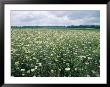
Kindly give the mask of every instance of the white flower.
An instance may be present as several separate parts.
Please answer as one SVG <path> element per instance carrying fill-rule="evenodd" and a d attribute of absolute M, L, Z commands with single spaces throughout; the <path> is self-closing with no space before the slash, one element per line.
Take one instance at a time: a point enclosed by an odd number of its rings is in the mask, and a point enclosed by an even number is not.
<path fill-rule="evenodd" d="M 84 64 L 88 65 L 90 63 L 87 62 Z"/>
<path fill-rule="evenodd" d="M 34 56 L 33 59 L 36 59 Z"/>
<path fill-rule="evenodd" d="M 56 63 L 58 60 L 59 59 L 55 59 Z"/>
<path fill-rule="evenodd" d="M 83 68 L 80 70 L 85 70 Z"/>
<path fill-rule="evenodd" d="M 74 47 L 73 50 L 75 49 Z"/>
<path fill-rule="evenodd" d="M 16 64 L 14 65 L 19 65 L 19 61 L 14 63 Z"/>
<path fill-rule="evenodd" d="M 66 71 L 69 71 L 71 69 L 69 68 L 65 68 Z"/>
<path fill-rule="evenodd" d="M 51 64 L 51 62 L 48 62 L 48 64 Z"/>
<path fill-rule="evenodd" d="M 86 56 L 78 56 L 81 58 L 86 58 Z"/>
<path fill-rule="evenodd" d="M 82 51 L 84 51 L 83 49 Z"/>
<path fill-rule="evenodd" d="M 29 57 L 26 57 L 27 60 Z"/>
<path fill-rule="evenodd" d="M 55 70 L 51 70 L 52 74 L 54 71 Z"/>
<path fill-rule="evenodd" d="M 27 73 L 30 73 L 30 70 L 28 70 Z"/>
<path fill-rule="evenodd" d="M 92 42 L 87 42 L 90 44 Z"/>
<path fill-rule="evenodd" d="M 41 41 L 37 41 L 37 43 L 41 44 L 43 42 Z"/>
<path fill-rule="evenodd" d="M 87 54 L 90 56 L 92 54 Z"/>
<path fill-rule="evenodd" d="M 75 68 L 75 72 L 77 69 L 78 68 Z"/>
<path fill-rule="evenodd" d="M 39 63 L 39 66 L 42 66 L 42 63 Z"/>
<path fill-rule="evenodd" d="M 24 46 L 30 46 L 28 45 L 30 44 L 26 45 Z"/>
<path fill-rule="evenodd" d="M 78 48 L 78 46 L 75 47 Z"/>
<path fill-rule="evenodd" d="M 87 48 L 86 46 L 85 48 Z"/>
<path fill-rule="evenodd" d="M 84 45 L 86 44 L 81 44 Z"/>
<path fill-rule="evenodd" d="M 92 73 L 96 73 L 93 69 L 92 72 Z"/>
<path fill-rule="evenodd" d="M 76 55 L 78 53 L 73 53 Z"/>
<path fill-rule="evenodd" d="M 89 60 L 93 58 L 89 57 L 88 57 Z"/>
<path fill-rule="evenodd" d="M 25 74 L 22 74 L 23 77 Z"/>
<path fill-rule="evenodd" d="M 35 68 L 36 70 L 38 66 L 35 66 Z"/>
<path fill-rule="evenodd" d="M 32 72 L 36 71 L 34 70 L 36 69 L 31 69 Z"/>
<path fill-rule="evenodd" d="M 36 63 L 37 62 L 40 60 L 36 59 Z"/>
<path fill-rule="evenodd" d="M 61 71 L 61 69 L 58 70 Z"/>
<path fill-rule="evenodd" d="M 53 56 L 53 54 L 50 55 Z"/>
<path fill-rule="evenodd" d="M 21 69 L 21 71 L 25 71 L 25 69 Z"/>

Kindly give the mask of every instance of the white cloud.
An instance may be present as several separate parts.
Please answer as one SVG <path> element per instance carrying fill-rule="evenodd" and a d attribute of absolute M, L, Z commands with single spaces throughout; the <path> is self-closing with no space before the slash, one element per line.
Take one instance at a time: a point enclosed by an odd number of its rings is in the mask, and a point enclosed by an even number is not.
<path fill-rule="evenodd" d="M 100 24 L 100 11 L 96 11 L 94 10 L 90 11 L 90 10 L 88 11 L 83 10 L 79 11 L 11 11 L 11 25 L 18 26 L 25 26 L 29 25 L 27 26 L 36 25 L 43 25 L 41 26 L 45 25 L 43 26 L 48 25 L 46 26 L 51 25 L 55 26 L 62 25 L 79 25 L 83 24 L 83 25 L 87 24 L 85 25 L 90 24 Z"/>

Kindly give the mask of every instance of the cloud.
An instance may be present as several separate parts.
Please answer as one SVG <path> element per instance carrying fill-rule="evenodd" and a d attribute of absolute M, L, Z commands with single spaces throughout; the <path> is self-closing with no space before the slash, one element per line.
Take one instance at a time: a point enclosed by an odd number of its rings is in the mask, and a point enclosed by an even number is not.
<path fill-rule="evenodd" d="M 72 11 L 11 11 L 11 25 L 18 26 L 26 26 L 37 25 L 46 26 L 44 25 L 50 26 L 48 25 L 53 26 L 68 25 L 84 25 L 91 24 L 89 25 L 94 24 L 100 24 L 100 11 L 96 10 L 74 10 Z"/>
<path fill-rule="evenodd" d="M 88 18 L 95 17 L 99 14 L 101 14 L 96 12 L 98 11 L 95 11 L 91 10 L 93 11 L 84 10 L 82 11 L 78 11 L 70 12 L 68 15 L 69 18 L 72 19 L 81 19 Z"/>
<path fill-rule="evenodd" d="M 53 15 L 57 17 L 63 17 L 67 15 L 68 13 L 67 12 L 69 11 L 47 11 L 52 15 Z"/>

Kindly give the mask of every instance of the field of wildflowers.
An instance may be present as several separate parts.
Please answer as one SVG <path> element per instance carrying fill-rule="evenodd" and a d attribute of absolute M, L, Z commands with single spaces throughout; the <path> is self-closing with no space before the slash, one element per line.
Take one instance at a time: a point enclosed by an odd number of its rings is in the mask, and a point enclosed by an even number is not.
<path fill-rule="evenodd" d="M 65 30 L 61 29 L 57 30 L 41 29 L 12 29 L 11 32 L 11 76 L 18 77 L 99 77 L 100 75 L 100 31 L 98 30 Z"/>

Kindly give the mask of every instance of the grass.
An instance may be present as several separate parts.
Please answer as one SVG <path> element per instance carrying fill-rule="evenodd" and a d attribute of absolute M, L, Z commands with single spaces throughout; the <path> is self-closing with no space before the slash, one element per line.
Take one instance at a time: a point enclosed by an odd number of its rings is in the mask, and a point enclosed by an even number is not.
<path fill-rule="evenodd" d="M 99 77 L 100 75 L 100 40 L 99 35 L 100 37 L 100 31 L 98 30 L 83 30 L 85 29 L 77 30 L 65 30 L 61 29 L 57 30 L 45 29 L 12 29 L 11 32 L 11 75 L 15 77 L 60 77 Z"/>

